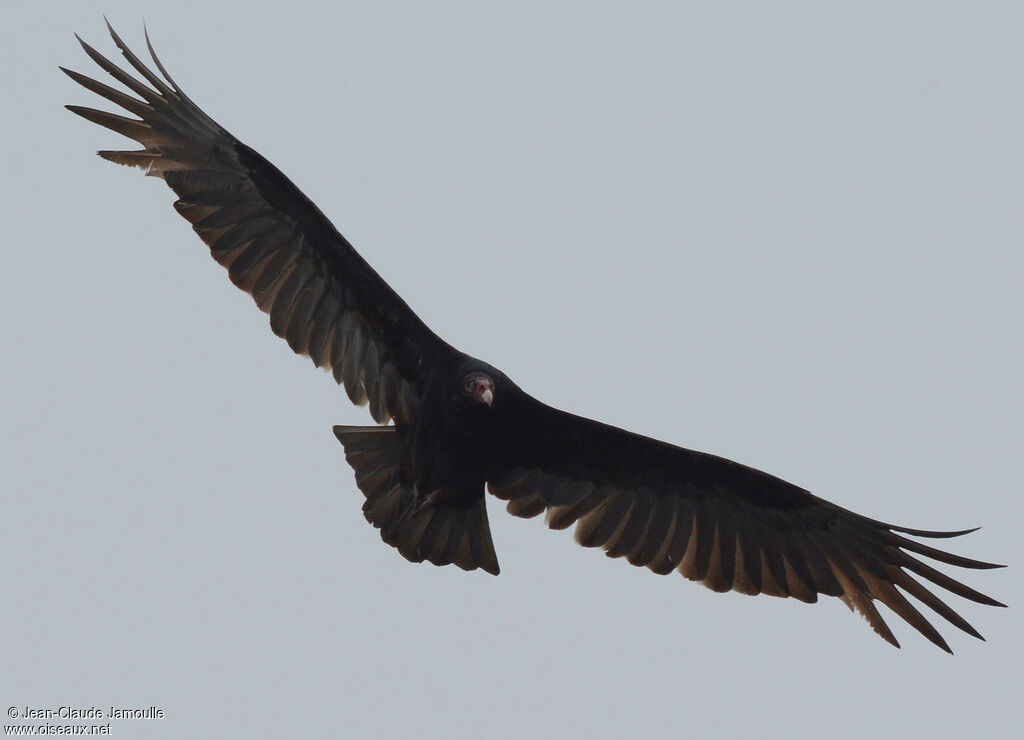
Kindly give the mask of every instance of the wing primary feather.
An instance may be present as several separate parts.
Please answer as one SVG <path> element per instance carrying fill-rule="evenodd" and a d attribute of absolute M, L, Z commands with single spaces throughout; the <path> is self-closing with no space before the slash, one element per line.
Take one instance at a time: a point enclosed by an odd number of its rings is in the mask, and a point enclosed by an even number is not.
<path fill-rule="evenodd" d="M 862 578 L 869 583 L 872 595 L 887 606 L 902 619 L 913 627 L 934 644 L 948 653 L 952 653 L 950 647 L 934 627 L 892 584 L 888 579 L 876 577 L 862 572 Z"/>
<path fill-rule="evenodd" d="M 220 128 L 216 123 L 202 112 L 198 107 L 184 92 L 167 71 L 159 58 L 152 45 L 148 32 L 144 23 L 144 37 L 148 52 L 157 68 L 166 81 L 173 89 L 174 93 L 182 102 L 187 104 L 195 113 L 202 117 L 213 131 Z M 108 21 L 108 28 L 111 26 Z"/>
<path fill-rule="evenodd" d="M 967 621 L 933 593 L 902 570 L 897 569 L 894 574 L 893 581 L 908 594 L 927 606 L 956 627 L 978 639 L 984 640 L 983 636 Z"/>
<path fill-rule="evenodd" d="M 876 520 L 867 520 L 882 528 L 896 531 L 916 537 L 935 538 L 941 539 L 958 537 L 978 531 L 981 527 L 975 527 L 961 530 L 945 531 L 925 530 L 908 528 L 875 521 Z"/>
<path fill-rule="evenodd" d="M 147 176 L 163 176 L 174 163 L 161 156 L 144 150 L 136 151 L 123 151 L 101 150 L 96 153 L 103 159 L 120 165 L 138 168 L 144 171 Z"/>
<path fill-rule="evenodd" d="M 953 566 L 974 569 L 991 569 L 1000 568 L 1006 566 L 972 559 L 957 555 L 932 547 L 923 544 L 895 534 L 890 534 L 892 543 L 904 549 Z M 950 537 L 972 532 L 976 530 L 965 530 L 964 532 L 918 534 L 915 536 L 944 537 Z"/>
<path fill-rule="evenodd" d="M 142 118 L 152 113 L 154 109 L 147 103 L 131 96 L 85 75 L 63 67 L 58 68 L 80 85 L 136 115 Z"/>
<path fill-rule="evenodd" d="M 121 39 L 107 21 L 107 28 L 112 38 L 126 60 L 162 95 L 166 97 L 176 94 L 169 87 L 144 64 L 143 64 Z"/>
<path fill-rule="evenodd" d="M 835 576 L 843 588 L 844 594 L 843 599 L 851 609 L 855 610 L 864 616 L 873 630 L 888 642 L 898 648 L 901 646 L 878 611 L 874 606 L 860 577 L 855 571 L 847 572 L 842 566 L 835 568 Z M 851 579 L 855 574 L 856 582 Z"/>
<path fill-rule="evenodd" d="M 939 586 L 961 597 L 978 603 L 992 606 L 1005 607 L 1006 605 L 959 582 L 949 576 L 905 553 L 901 553 L 899 560 L 900 565 Z"/>
<path fill-rule="evenodd" d="M 151 126 L 145 122 L 116 114 L 87 107 L 67 104 L 66 109 L 91 122 L 125 136 L 147 146 L 156 139 Z"/>
<path fill-rule="evenodd" d="M 94 49 L 75 33 L 75 37 L 89 57 L 116 80 L 130 89 L 152 105 L 158 105 L 162 102 L 159 96 L 152 90 L 131 76 Z M 162 109 L 168 107 L 164 105 Z"/>

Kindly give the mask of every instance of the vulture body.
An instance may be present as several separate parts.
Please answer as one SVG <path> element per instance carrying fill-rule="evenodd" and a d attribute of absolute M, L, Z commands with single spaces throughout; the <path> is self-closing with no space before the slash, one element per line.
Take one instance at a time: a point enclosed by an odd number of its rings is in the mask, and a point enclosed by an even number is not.
<path fill-rule="evenodd" d="M 874 604 L 881 601 L 940 648 L 950 651 L 943 637 L 903 594 L 912 596 L 958 628 L 980 639 L 981 634 L 917 578 L 967 599 L 992 606 L 1001 604 L 930 566 L 920 556 L 954 566 L 981 569 L 999 566 L 955 555 L 909 538 L 949 538 L 971 531 L 935 532 L 894 526 L 856 514 L 775 477 L 716 456 L 688 450 L 554 409 L 529 396 L 497 369 L 459 351 L 434 334 L 364 260 L 309 199 L 271 163 L 230 134 L 194 104 L 168 74 L 145 39 L 159 75 L 143 64 L 110 28 L 113 41 L 142 80 L 130 75 L 79 39 L 89 58 L 127 89 L 128 93 L 66 68 L 71 79 L 130 113 L 131 117 L 78 106 L 67 106 L 75 114 L 141 143 L 141 151 L 99 151 L 101 157 L 163 179 L 178 196 L 174 206 L 210 248 L 213 257 L 270 318 L 271 329 L 318 366 L 330 370 L 355 404 L 367 403 L 377 426 L 334 428 L 365 499 L 364 514 L 385 540 L 409 560 L 499 573 L 484 499 L 485 487 L 517 517 L 545 514 L 550 528 L 576 526 L 577 541 L 663 575 L 675 571 L 714 590 L 789 597 L 813 603 L 819 595 L 836 596 L 865 616 L 878 635 L 899 646 Z"/>

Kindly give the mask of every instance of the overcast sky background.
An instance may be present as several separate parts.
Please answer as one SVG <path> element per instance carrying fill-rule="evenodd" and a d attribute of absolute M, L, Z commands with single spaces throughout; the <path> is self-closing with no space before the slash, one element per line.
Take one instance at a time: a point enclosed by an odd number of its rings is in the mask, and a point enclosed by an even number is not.
<path fill-rule="evenodd" d="M 1024 671 L 1020 545 L 1024 424 L 1022 310 L 1024 166 L 1024 7 L 1020 3 L 768 4 L 368 3 L 215 4 L 114 2 L 14 6 L 0 29 L 3 262 L 0 566 L 0 707 L 162 707 L 165 720 L 113 720 L 114 737 L 665 737 L 1018 737 Z M 662 577 L 576 545 L 571 534 L 508 516 L 493 498 L 489 510 L 502 576 L 406 563 L 362 518 L 360 495 L 330 425 L 370 423 L 328 376 L 292 354 L 170 206 L 174 196 L 159 181 L 95 158 L 96 149 L 136 146 L 60 109 L 66 102 L 111 107 L 58 73 L 57 64 L 100 76 L 71 33 L 113 56 L 102 12 L 141 54 L 143 17 L 166 67 L 207 113 L 287 172 L 432 328 L 456 346 L 503 369 L 533 396 L 571 411 L 761 468 L 871 517 L 926 529 L 984 528 L 949 547 L 1012 568 L 956 574 L 1012 607 L 1006 611 L 948 598 L 989 640 L 983 644 L 934 618 L 957 655 L 947 656 L 893 616 L 889 621 L 904 647 L 895 651 L 835 598 L 813 606 L 778 599 L 715 594 L 676 575 Z"/>

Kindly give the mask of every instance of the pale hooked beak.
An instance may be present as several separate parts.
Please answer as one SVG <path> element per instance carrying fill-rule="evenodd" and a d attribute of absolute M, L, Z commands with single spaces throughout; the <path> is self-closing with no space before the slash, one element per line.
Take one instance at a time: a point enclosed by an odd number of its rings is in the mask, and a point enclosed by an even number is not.
<path fill-rule="evenodd" d="M 480 398 L 488 407 L 492 406 L 494 398 L 494 394 L 492 389 L 488 388 L 480 394 Z"/>

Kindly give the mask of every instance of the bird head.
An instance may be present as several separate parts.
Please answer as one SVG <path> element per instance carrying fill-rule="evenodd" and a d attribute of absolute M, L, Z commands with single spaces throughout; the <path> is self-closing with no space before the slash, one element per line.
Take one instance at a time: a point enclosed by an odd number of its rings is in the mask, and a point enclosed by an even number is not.
<path fill-rule="evenodd" d="M 485 372 L 476 371 L 466 374 L 461 380 L 461 393 L 463 398 L 474 404 L 479 404 L 490 408 L 493 404 L 495 397 L 495 383 L 493 378 Z"/>

